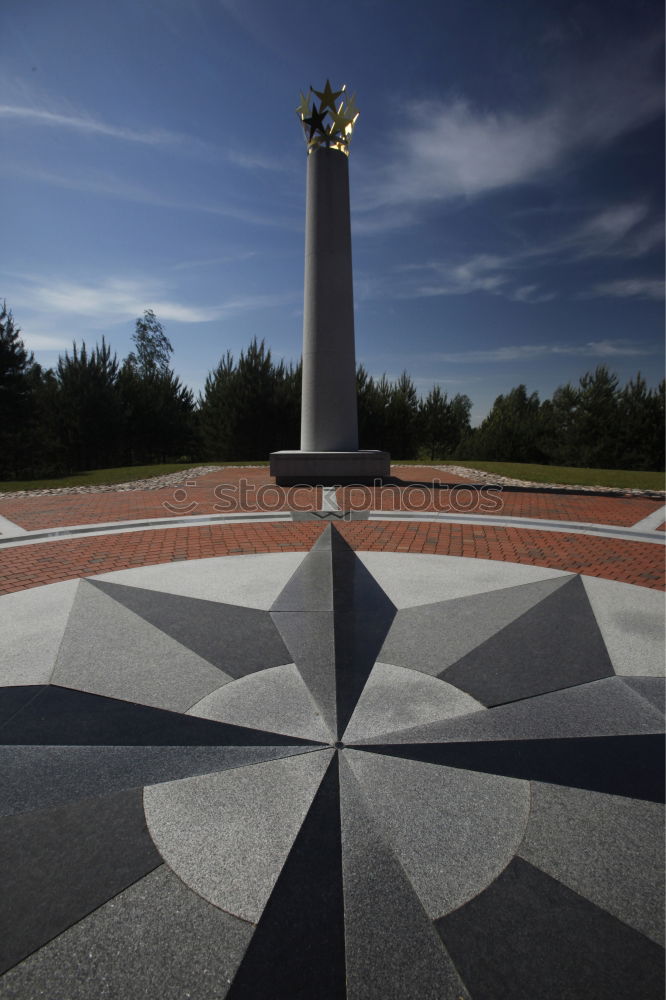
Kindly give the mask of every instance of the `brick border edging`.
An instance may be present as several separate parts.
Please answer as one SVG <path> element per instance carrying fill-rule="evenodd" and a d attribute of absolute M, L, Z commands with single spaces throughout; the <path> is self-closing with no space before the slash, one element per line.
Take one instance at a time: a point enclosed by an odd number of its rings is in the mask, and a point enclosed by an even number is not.
<path fill-rule="evenodd" d="M 356 551 L 406 552 L 471 557 L 558 569 L 661 590 L 665 589 L 662 547 L 643 542 L 507 526 L 498 527 L 434 522 L 353 521 L 339 526 L 344 537 Z M 227 555 L 309 550 L 324 529 L 322 524 L 310 522 L 264 522 L 260 524 L 210 525 L 127 532 L 120 535 L 91 536 L 15 547 L 4 551 L 0 575 L 0 595 L 56 582 L 147 565 Z"/>

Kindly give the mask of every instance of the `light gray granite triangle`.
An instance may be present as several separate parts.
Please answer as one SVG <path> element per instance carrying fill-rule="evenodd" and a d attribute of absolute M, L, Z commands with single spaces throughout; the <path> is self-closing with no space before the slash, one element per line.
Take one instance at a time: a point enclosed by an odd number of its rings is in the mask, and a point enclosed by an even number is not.
<path fill-rule="evenodd" d="M 485 707 L 463 692 L 438 678 L 429 677 L 419 672 L 390 664 L 376 663 L 363 691 L 356 708 L 343 737 L 344 743 L 351 743 L 410 727 L 477 711 L 486 711 Z"/>
<path fill-rule="evenodd" d="M 425 604 L 399 611 L 379 655 L 381 661 L 437 675 L 522 615 L 567 582 L 572 576 L 562 575 L 548 579 L 431 604 Z"/>
<path fill-rule="evenodd" d="M 98 589 L 221 670 L 228 676 L 239 677 L 267 667 L 291 661 L 267 611 L 198 599 L 99 581 L 90 581 L 90 585 Z"/>
<path fill-rule="evenodd" d="M 424 907 L 432 920 L 456 909 L 491 883 L 513 857 L 522 839 L 529 812 L 529 782 L 347 749 L 344 753 L 371 812 L 399 860 Z"/>
<path fill-rule="evenodd" d="M 182 881 L 209 902 L 245 920 L 256 923 L 260 917 L 331 759 L 333 750 L 325 749 L 297 757 L 256 764 L 226 772 L 147 787 L 144 791 L 144 808 L 149 831 L 163 858 Z"/>
<path fill-rule="evenodd" d="M 252 926 L 207 903 L 185 886 L 166 866 L 162 865 L 48 943 L 3 976 L 0 995 L 6 999 L 39 1000 L 46 997 L 88 1000 L 92 998 L 141 998 L 145 1000 L 213 1000 L 225 996 L 253 932 Z"/>
<path fill-rule="evenodd" d="M 52 676 L 52 683 L 88 692 L 175 711 L 184 711 L 203 697 L 231 679 L 228 675 L 93 586 L 83 579 L 80 584 L 60 648 Z"/>
<path fill-rule="evenodd" d="M 91 579 L 141 588 L 164 593 L 264 610 L 269 610 L 273 602 L 305 557 L 303 552 L 261 553 L 190 560 L 116 571 L 96 576 Z"/>
<path fill-rule="evenodd" d="M 330 732 L 337 733 L 336 676 L 334 611 L 319 612 L 284 612 L 272 613 L 272 618 L 285 645 L 294 661 L 320 712 L 325 725 Z"/>
<path fill-rule="evenodd" d="M 302 677 L 295 664 L 287 664 L 267 669 L 236 680 L 218 689 L 193 706 L 187 714 L 248 727 L 295 736 L 327 743 L 334 741 L 335 737 L 327 727 Z"/>
<path fill-rule="evenodd" d="M 622 676 L 623 683 L 638 694 L 645 699 L 663 715 L 666 708 L 666 678 L 660 677 Z"/>
<path fill-rule="evenodd" d="M 333 575 L 331 541 L 331 529 L 329 524 L 311 550 L 307 554 L 275 600 L 271 608 L 272 612 L 282 612 L 299 611 L 304 612 L 331 611 L 333 607 Z"/>
<path fill-rule="evenodd" d="M 345 760 L 345 752 L 339 754 L 345 930 L 345 952 L 348 1000 L 460 1000 L 469 996 L 432 923 L 409 882 L 401 865 L 380 834 L 368 811 L 357 783 Z"/>
<path fill-rule="evenodd" d="M 0 599 L 0 686 L 48 684 L 78 587 L 77 579 L 4 595 Z"/>
<path fill-rule="evenodd" d="M 209 746 L 0 746 L 0 772 L 3 776 L 0 788 L 0 815 L 11 815 L 22 812 L 48 808 L 86 798 L 107 795 L 125 789 L 229 769 L 306 752 L 313 748 L 294 746 L 219 747 Z"/>
<path fill-rule="evenodd" d="M 616 674 L 621 675 L 664 676 L 666 669 L 665 630 L 666 607 L 664 593 L 644 587 L 625 584 L 593 577 L 582 577 L 584 585 Z"/>
<path fill-rule="evenodd" d="M 481 711 L 382 736 L 382 743 L 396 744 L 567 738 L 657 733 L 664 730 L 663 719 L 655 708 L 633 691 L 629 690 L 620 678 L 612 677 Z M 376 738 L 362 741 L 377 742 Z"/>
<path fill-rule="evenodd" d="M 533 783 L 531 812 L 523 843 L 518 852 L 520 856 L 659 944 L 664 944 L 664 808 L 662 804 L 545 783 Z"/>
<path fill-rule="evenodd" d="M 451 600 L 523 584 L 571 576 L 563 571 L 490 560 L 425 554 L 370 552 L 358 552 L 358 557 L 372 574 L 396 607 L 402 609 L 428 603 Z"/>

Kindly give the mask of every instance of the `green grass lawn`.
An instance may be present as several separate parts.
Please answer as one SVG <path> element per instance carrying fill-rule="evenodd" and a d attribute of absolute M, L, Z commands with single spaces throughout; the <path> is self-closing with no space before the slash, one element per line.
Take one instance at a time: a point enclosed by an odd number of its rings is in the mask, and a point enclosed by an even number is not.
<path fill-rule="evenodd" d="M 448 463 L 427 463 L 431 464 L 452 464 L 494 473 L 512 478 L 541 483 L 554 483 L 568 485 L 598 486 L 648 490 L 664 490 L 666 485 L 664 472 L 577 468 L 579 467 L 561 467 L 522 463 L 509 463 L 474 461 L 459 461 Z"/>
<path fill-rule="evenodd" d="M 76 486 L 97 485 L 110 485 L 165 475 L 201 465 L 237 465 L 242 464 L 267 465 L 267 462 L 200 462 L 161 464 L 93 470 L 65 477 L 38 480 L 18 481 L 0 481 L 0 492 L 8 492 L 22 490 L 52 489 Z"/>
<path fill-rule="evenodd" d="M 589 469 L 573 467 L 561 467 L 520 463 L 503 463 L 476 461 L 462 461 L 450 462 L 411 459 L 402 461 L 393 460 L 393 464 L 428 465 L 446 466 L 455 465 L 496 473 L 511 478 L 547 484 L 551 483 L 651 490 L 657 491 L 666 489 L 665 474 L 660 472 L 621 470 Z M 162 464 L 93 470 L 66 477 L 37 480 L 0 482 L 0 493 L 21 490 L 36 490 L 91 485 L 110 485 L 165 475 L 201 465 L 227 466 L 238 465 L 267 466 L 267 461 L 236 461 L 230 462 L 197 462 Z"/>

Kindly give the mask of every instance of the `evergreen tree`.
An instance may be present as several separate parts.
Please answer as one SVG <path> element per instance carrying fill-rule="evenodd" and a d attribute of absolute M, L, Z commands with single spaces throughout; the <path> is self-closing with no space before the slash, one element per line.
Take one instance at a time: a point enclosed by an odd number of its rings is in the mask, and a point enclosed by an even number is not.
<path fill-rule="evenodd" d="M 415 456 L 418 448 L 418 397 L 413 381 L 405 370 L 391 388 L 386 417 L 387 423 L 388 450 L 397 458 L 408 459 Z"/>
<path fill-rule="evenodd" d="M 55 402 L 58 433 L 63 453 L 63 460 L 67 471 L 79 471 L 117 465 L 121 459 L 124 434 L 123 408 L 118 385 L 119 368 L 116 356 L 102 337 L 102 343 L 89 352 L 84 341 L 79 349 L 74 341 L 71 355 L 67 352 L 59 358 L 55 374 L 57 389 Z"/>
<path fill-rule="evenodd" d="M 168 458 L 176 459 L 191 451 L 195 442 L 193 423 L 194 400 L 192 392 L 182 384 L 169 365 L 173 349 L 153 311 L 146 310 L 142 319 L 137 319 L 133 339 L 136 349 L 124 360 L 119 377 L 119 387 L 124 409 L 126 434 L 125 449 L 126 462 L 134 463 L 165 462 Z"/>
<path fill-rule="evenodd" d="M 420 446 L 431 460 L 447 458 L 453 455 L 460 442 L 470 429 L 471 400 L 465 395 L 458 394 L 449 401 L 446 393 L 442 393 L 440 387 L 435 385 L 426 398 L 419 403 L 419 440 Z"/>
<path fill-rule="evenodd" d="M 521 384 L 506 394 L 497 397 L 490 412 L 473 434 L 467 437 L 461 447 L 466 453 L 460 457 L 502 462 L 541 462 L 545 457 L 540 445 L 540 404 L 537 392 L 528 395 L 525 385 Z"/>
<path fill-rule="evenodd" d="M 235 366 L 233 357 L 228 350 L 226 355 L 221 359 L 217 367 L 207 376 L 203 393 L 199 398 L 198 409 L 200 434 L 205 455 L 210 459 L 224 461 L 231 460 L 234 442 L 235 420 Z"/>
<path fill-rule="evenodd" d="M 31 412 L 31 399 L 34 377 L 30 379 L 35 367 L 33 354 L 27 351 L 20 335 L 20 329 L 16 327 L 12 313 L 3 302 L 0 312 L 0 473 L 5 479 L 17 476 L 24 463 L 23 457 L 30 434 Z"/>

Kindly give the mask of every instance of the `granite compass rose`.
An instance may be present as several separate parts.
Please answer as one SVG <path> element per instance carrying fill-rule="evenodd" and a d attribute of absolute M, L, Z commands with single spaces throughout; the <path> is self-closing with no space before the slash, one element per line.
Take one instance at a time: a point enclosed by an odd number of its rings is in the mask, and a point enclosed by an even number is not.
<path fill-rule="evenodd" d="M 659 594 L 549 569 L 434 556 L 354 552 L 338 529 L 328 525 L 310 552 L 220 558 L 131 570 L 37 589 L 0 600 L 13 625 L 0 688 L 2 915 L 0 997 L 290 998 L 456 1000 L 460 998 L 645 998 L 661 996 L 663 985 L 661 854 L 663 823 L 663 680 L 660 676 Z"/>

